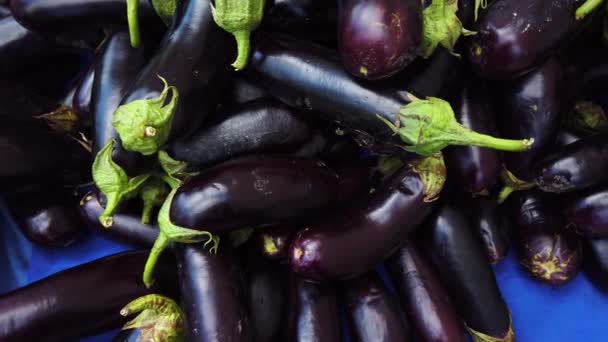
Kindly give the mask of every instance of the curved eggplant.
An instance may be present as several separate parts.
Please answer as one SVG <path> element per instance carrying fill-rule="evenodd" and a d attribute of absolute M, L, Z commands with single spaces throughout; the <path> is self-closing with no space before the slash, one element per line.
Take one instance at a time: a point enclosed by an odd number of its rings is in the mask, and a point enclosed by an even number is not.
<path fill-rule="evenodd" d="M 345 305 L 351 328 L 351 332 L 354 336 L 354 340 L 361 342 L 376 342 L 409 341 L 409 336 L 408 325 L 404 314 L 393 296 L 377 274 L 370 273 L 363 276 L 350 280 L 342 285 L 342 291 Z"/>
<path fill-rule="evenodd" d="M 586 237 L 595 238 L 603 238 L 608 237 L 608 188 L 605 186 L 594 189 L 582 193 L 574 194 L 566 201 L 565 210 L 565 216 L 568 223 L 574 226 L 574 229 L 580 234 Z"/>
<path fill-rule="evenodd" d="M 587 239 L 584 248 L 584 256 L 583 260 L 586 274 L 591 280 L 594 285 L 605 293 L 608 293 L 608 239 Z"/>
<path fill-rule="evenodd" d="M 338 47 L 343 65 L 352 75 L 366 79 L 374 80 L 388 77 L 398 72 L 404 68 L 417 57 L 422 40 L 422 10 L 421 1 L 417 0 L 339 0 Z"/>
<path fill-rule="evenodd" d="M 421 341 L 438 341 L 463 342 L 467 340 L 465 328 L 450 299 L 447 291 L 431 266 L 422 256 L 415 245 L 408 241 L 404 246 L 395 253 L 388 261 L 388 268 L 391 278 L 395 284 L 402 306 L 408 316 L 416 337 Z"/>
<path fill-rule="evenodd" d="M 287 261 L 289 249 L 293 234 L 293 230 L 291 227 L 279 226 L 274 227 L 267 227 L 256 230 L 252 239 L 257 249 L 262 252 L 260 254 L 270 260 L 283 262 Z"/>
<path fill-rule="evenodd" d="M 333 215 L 318 222 L 305 227 L 297 233 L 290 247 L 289 261 L 292 271 L 309 280 L 322 281 L 337 279 L 341 280 L 353 278 L 367 272 L 392 254 L 402 244 L 402 239 L 414 230 L 431 211 L 437 196 L 441 190 L 445 179 L 445 168 L 441 154 L 431 157 L 421 158 L 401 168 L 364 200 L 356 205 L 338 211 Z"/>

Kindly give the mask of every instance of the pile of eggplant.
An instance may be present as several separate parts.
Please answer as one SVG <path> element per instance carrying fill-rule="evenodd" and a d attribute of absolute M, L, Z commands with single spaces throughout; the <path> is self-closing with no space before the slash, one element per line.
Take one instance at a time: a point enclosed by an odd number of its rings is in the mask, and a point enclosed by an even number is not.
<path fill-rule="evenodd" d="M 516 328 L 492 270 L 513 247 L 526 274 L 552 288 L 567 283 L 583 269 L 597 288 L 608 293 L 608 43 L 608 8 L 596 0 L 8 0 L 0 3 L 0 194 L 24 235 L 34 243 L 61 249 L 92 231 L 131 244 L 136 249 L 80 265 L 0 296 L 0 341 L 68 341 L 122 327 L 113 341 L 341 341 L 347 337 L 357 341 L 514 341 Z"/>

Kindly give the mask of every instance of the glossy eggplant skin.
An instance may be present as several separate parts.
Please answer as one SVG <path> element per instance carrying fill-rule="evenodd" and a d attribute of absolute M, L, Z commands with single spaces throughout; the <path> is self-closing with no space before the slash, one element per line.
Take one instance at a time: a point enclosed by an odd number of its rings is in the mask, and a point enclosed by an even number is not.
<path fill-rule="evenodd" d="M 370 146 L 382 142 L 395 146 L 394 150 L 401 150 L 402 143 L 378 117 L 378 115 L 392 122 L 401 108 L 409 102 L 406 94 L 388 87 L 377 86 L 357 81 L 345 71 L 336 56 L 331 51 L 316 45 L 298 41 L 285 37 L 272 36 L 259 32 L 254 42 L 252 55 L 246 74 L 251 81 L 264 86 L 271 94 L 290 106 L 309 112 L 319 112 L 322 118 L 336 122 L 348 130 L 357 132 L 363 139 L 358 139 L 359 144 Z"/>
<path fill-rule="evenodd" d="M 560 122 L 560 113 L 562 109 L 563 92 L 563 74 L 561 65 L 556 60 L 549 60 L 537 70 L 517 80 L 511 82 L 500 91 L 504 96 L 500 101 L 501 112 L 497 119 L 500 132 L 503 138 L 524 137 L 534 138 L 534 143 L 530 150 L 520 153 L 503 152 L 503 156 L 505 168 L 519 179 L 529 182 L 533 176 L 531 171 L 534 162 L 551 148 Z"/>
<path fill-rule="evenodd" d="M 467 325 L 471 334 L 475 331 L 497 338 L 511 341 L 513 332 L 511 323 L 509 310 L 498 288 L 492 267 L 487 257 L 480 237 L 469 225 L 465 217 L 457 210 L 445 204 L 437 210 L 422 231 L 423 235 L 423 245 L 446 287 L 460 315 Z"/>
<path fill-rule="evenodd" d="M 405 316 L 394 297 L 376 273 L 370 273 L 351 280 L 342 285 L 342 295 L 348 316 L 352 334 L 355 341 L 364 342 L 379 342 L 402 341 L 409 341 L 409 334 L 408 325 Z"/>
<path fill-rule="evenodd" d="M 223 99 L 222 105 L 227 105 L 225 106 L 230 107 L 248 102 L 262 99 L 270 96 L 263 88 L 247 80 L 241 76 L 237 75 L 233 79 L 226 93 L 227 97 Z"/>
<path fill-rule="evenodd" d="M 467 341 L 467 335 L 462 320 L 457 313 L 443 284 L 428 261 L 423 257 L 414 243 L 408 241 L 405 245 L 396 252 L 387 262 L 389 274 L 396 287 L 402 307 L 406 313 L 415 335 L 421 341 L 446 341 L 463 342 Z"/>
<path fill-rule="evenodd" d="M 171 145 L 170 153 L 174 159 L 187 162 L 189 166 L 197 169 L 246 154 L 277 153 L 290 151 L 307 141 L 313 134 L 314 127 L 294 110 L 275 100 L 267 99 L 262 99 L 236 106 L 222 113 L 218 113 L 217 118 L 187 139 L 177 141 Z"/>
<path fill-rule="evenodd" d="M 91 121 L 91 106 L 92 91 L 95 75 L 95 63 L 92 63 L 86 71 L 79 81 L 74 93 L 72 101 L 72 107 L 76 112 L 80 121 L 83 126 L 88 126 Z"/>
<path fill-rule="evenodd" d="M 497 150 L 473 146 L 451 146 L 445 149 L 446 165 L 451 179 L 455 180 L 455 184 L 461 192 L 476 194 L 488 189 L 497 182 L 501 168 L 501 155 Z M 496 135 L 496 130 L 493 110 L 486 90 L 481 86 L 477 80 L 465 80 L 460 87 L 455 87 L 459 90 L 451 102 L 457 120 L 464 126 L 472 130 L 485 134 Z"/>
<path fill-rule="evenodd" d="M 572 40 L 585 25 L 588 20 L 576 20 L 574 14 L 578 6 L 582 4 L 583 0 L 562 0 L 558 1 L 544 0 L 495 0 L 483 11 L 473 30 L 478 33 L 471 37 L 467 53 L 468 60 L 472 68 L 482 79 L 509 79 L 522 75 L 540 65 L 566 43 Z"/>
<path fill-rule="evenodd" d="M 338 0 L 275 0 L 272 6 L 265 15 L 262 27 L 270 31 L 284 33 L 296 37 L 307 40 L 322 42 L 332 42 L 336 40 L 337 14 L 338 4 Z"/>
<path fill-rule="evenodd" d="M 562 147 L 568 145 L 577 141 L 583 138 L 585 136 L 578 132 L 568 129 L 561 129 L 557 131 L 554 151 L 558 151 Z"/>
<path fill-rule="evenodd" d="M 353 75 L 365 79 L 374 80 L 388 77 L 400 71 L 416 58 L 422 41 L 422 6 L 421 1 L 415 0 L 339 0 L 338 46 L 343 66 Z"/>
<path fill-rule="evenodd" d="M 321 285 L 308 282 L 292 273 L 289 280 L 288 312 L 284 324 L 284 336 L 283 341 L 300 342 L 314 341 L 319 342 L 330 342 L 341 341 L 338 301 L 334 288 L 330 285 Z"/>
<path fill-rule="evenodd" d="M 0 6 L 0 19 L 2 19 L 6 17 L 11 15 L 10 7 L 9 9 L 5 4 L 1 5 Z"/>
<path fill-rule="evenodd" d="M 111 229 L 104 228 L 99 222 L 99 218 L 105 208 L 100 203 L 97 191 L 91 191 L 84 196 L 80 202 L 80 215 L 88 227 L 94 227 L 98 231 L 117 240 L 130 243 L 142 247 L 151 248 L 158 236 L 158 227 L 154 225 L 141 224 L 141 218 L 134 215 L 123 213 L 118 213 L 113 216 L 114 222 Z"/>
<path fill-rule="evenodd" d="M 584 269 L 586 274 L 596 287 L 605 293 L 608 293 L 608 239 L 586 239 L 584 247 Z"/>
<path fill-rule="evenodd" d="M 602 186 L 587 191 L 582 193 L 578 193 L 574 194 L 564 201 L 565 213 L 566 219 L 580 235 L 591 238 L 603 238 L 608 237 L 608 187 Z"/>
<path fill-rule="evenodd" d="M 544 157 L 535 164 L 533 173 L 535 182 L 540 189 L 547 192 L 560 193 L 582 190 L 595 185 L 601 184 L 608 180 L 608 175 L 606 171 L 608 167 L 608 134 L 597 134 L 592 136 L 586 137 L 574 143 L 568 145 L 555 152 Z"/>
<path fill-rule="evenodd" d="M 124 305 L 132 300 L 150 293 L 158 293 L 174 296 L 177 292 L 176 275 L 172 261 L 163 259 L 160 264 L 157 280 L 152 288 L 148 289 L 140 282 L 141 272 L 149 251 L 142 250 L 121 253 L 105 257 L 55 274 L 22 288 L 0 296 L 0 340 L 9 342 L 30 341 L 62 341 L 77 340 L 81 336 L 91 335 L 102 331 L 119 327 L 128 321 L 118 313 Z"/>
<path fill-rule="evenodd" d="M 253 243 L 260 252 L 262 256 L 272 261 L 279 262 L 286 262 L 288 257 L 289 249 L 293 234 L 294 228 L 287 226 L 277 226 L 275 227 L 267 227 L 258 229 L 254 232 L 254 236 L 252 238 Z"/>
<path fill-rule="evenodd" d="M 164 77 L 170 86 L 176 87 L 179 92 L 179 99 L 172 123 L 172 128 L 169 140 L 191 133 L 198 128 L 204 119 L 214 112 L 221 98 L 222 92 L 227 85 L 232 72 L 230 64 L 234 59 L 236 48 L 233 37 L 216 25 L 212 17 L 210 1 L 186 0 L 179 2 L 172 25 L 165 35 L 156 53 L 140 73 L 123 99 L 122 105 L 137 100 L 158 98 L 163 89 L 163 83 L 158 76 Z"/>
<path fill-rule="evenodd" d="M 191 245 L 179 245 L 176 250 L 181 293 L 181 306 L 184 312 L 186 323 L 186 341 L 215 341 L 219 342 L 246 341 L 253 341 L 245 306 L 241 305 L 245 302 L 246 295 L 243 289 L 243 280 L 236 257 L 227 246 L 223 246 L 216 254 L 212 254 L 201 244 L 193 244 Z"/>
<path fill-rule="evenodd" d="M 216 234 L 226 233 L 235 229 L 253 226 L 255 227 L 288 223 L 309 218 L 312 215 L 318 215 L 323 209 L 329 209 L 336 203 L 339 180 L 337 174 L 318 160 L 313 160 L 278 157 L 251 156 L 231 160 L 213 167 L 186 181 L 178 190 L 171 205 L 170 214 L 171 222 L 181 227 L 206 230 Z"/>
<path fill-rule="evenodd" d="M 292 270 L 300 276 L 313 281 L 343 280 L 350 279 L 368 272 L 395 252 L 405 237 L 415 229 L 431 211 L 435 204 L 432 199 L 427 198 L 425 184 L 420 174 L 411 165 L 405 165 L 377 188 L 370 196 L 349 207 L 338 211 L 326 218 L 306 226 L 296 234 L 290 248 L 289 262 Z"/>

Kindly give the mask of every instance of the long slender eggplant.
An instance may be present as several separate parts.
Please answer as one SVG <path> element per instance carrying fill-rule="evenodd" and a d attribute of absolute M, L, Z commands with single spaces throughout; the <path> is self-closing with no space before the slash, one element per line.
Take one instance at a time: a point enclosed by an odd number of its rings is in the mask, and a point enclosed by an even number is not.
<path fill-rule="evenodd" d="M 407 66 L 411 61 L 417 57 L 422 40 L 423 23 L 421 1 L 413 0 L 339 0 L 338 46 L 342 62 L 345 68 L 353 75 L 367 79 L 379 79 L 388 77 L 398 72 Z"/>
<path fill-rule="evenodd" d="M 322 281 L 337 279 L 341 280 L 348 279 L 364 274 L 395 252 L 408 234 L 415 230 L 430 212 L 443 186 L 445 178 L 445 167 L 442 156 L 439 154 L 431 157 L 422 158 L 402 167 L 363 201 L 348 208 L 338 211 L 334 215 L 311 224 L 298 232 L 291 245 L 289 260 L 291 268 L 295 273 L 309 280 Z"/>
<path fill-rule="evenodd" d="M 186 320 L 186 341 L 253 341 L 246 309 L 242 304 L 246 298 L 243 289 L 243 280 L 236 258 L 226 246 L 222 247 L 217 254 L 213 254 L 201 245 L 181 245 L 177 250 L 178 267 L 182 299 L 182 307 Z"/>
<path fill-rule="evenodd" d="M 605 293 L 608 293 L 608 239 L 586 239 L 584 247 L 584 269 L 586 274 L 591 280 L 594 285 Z"/>
<path fill-rule="evenodd" d="M 310 283 L 292 273 L 289 283 L 289 290 L 288 311 L 284 325 L 283 341 L 303 342 L 307 341 L 328 342 L 341 341 L 341 335 L 339 317 L 338 300 L 334 288 L 330 285 L 321 285 Z"/>
<path fill-rule="evenodd" d="M 347 129 L 356 132 L 363 138 L 359 140 L 360 144 L 371 146 L 382 143 L 395 146 L 393 150 L 403 151 L 398 136 L 407 144 L 407 150 L 430 156 L 450 144 L 475 145 L 515 151 L 527 149 L 532 142 L 525 140 L 518 141 L 497 139 L 470 131 L 458 124 L 448 103 L 436 98 L 421 100 L 415 99 L 403 92 L 380 86 L 376 87 L 367 83 L 357 81 L 347 73 L 331 51 L 318 46 L 285 38 L 273 37 L 259 33 L 255 42 L 252 59 L 247 71 L 249 78 L 266 87 L 270 93 L 290 105 L 308 111 L 319 112 L 325 119 L 337 122 Z"/>
<path fill-rule="evenodd" d="M 147 255 L 147 251 L 130 251 L 109 256 L 61 272 L 9 293 L 0 296 L 0 341 L 67 341 L 106 330 L 119 327 L 127 321 L 118 312 L 128 302 L 143 295 L 159 291 L 166 294 L 175 295 L 177 291 L 175 268 L 170 260 L 163 260 L 159 266 L 158 280 L 152 289 L 145 288 L 139 281 L 139 276 Z"/>
<path fill-rule="evenodd" d="M 338 4 L 338 0 L 323 1 L 325 0 L 275 0 L 272 6 L 265 15 L 262 28 L 272 31 L 285 33 L 300 38 L 313 41 L 326 42 L 332 42 L 336 40 L 337 14 Z"/>
<path fill-rule="evenodd" d="M 456 180 L 455 184 L 463 192 L 475 194 L 486 191 L 497 182 L 501 168 L 501 161 L 500 154 L 494 150 L 472 146 L 456 146 L 445 149 L 446 165 L 451 178 Z M 465 127 L 484 134 L 494 135 L 496 131 L 492 109 L 487 92 L 483 87 L 475 83 L 480 81 L 464 81 L 451 102 L 455 109 L 456 119 Z"/>
<path fill-rule="evenodd" d="M 342 289 L 344 301 L 351 328 L 351 332 L 354 336 L 354 340 L 361 342 L 374 342 L 409 341 L 409 333 L 408 324 L 405 316 L 398 303 L 377 274 L 371 273 L 365 275 L 351 280 L 343 284 Z"/>
<path fill-rule="evenodd" d="M 267 227 L 256 230 L 252 239 L 253 243 L 260 252 L 262 256 L 270 260 L 283 262 L 287 261 L 288 253 L 294 230 L 290 227 L 282 226 L 278 226 L 274 227 Z"/>
<path fill-rule="evenodd" d="M 540 189 L 547 192 L 559 193 L 575 191 L 585 189 L 608 181 L 608 174 L 605 172 L 608 167 L 608 134 L 599 134 L 586 137 L 574 143 L 565 146 L 558 151 L 548 155 L 538 161 L 534 167 L 533 174 L 535 182 Z"/>
<path fill-rule="evenodd" d="M 159 234 L 158 227 L 152 225 L 142 224 L 140 217 L 124 213 L 118 213 L 113 216 L 113 224 L 111 228 L 105 228 L 100 224 L 99 219 L 104 209 L 99 200 L 97 192 L 91 191 L 84 196 L 80 202 L 80 214 L 89 227 L 94 227 L 100 232 L 121 241 L 128 242 L 143 247 L 152 247 Z"/>
<path fill-rule="evenodd" d="M 227 160 L 231 158 L 246 154 L 277 152 L 284 152 L 292 150 L 306 141 L 311 137 L 314 127 L 293 109 L 273 100 L 259 100 L 234 107 L 223 113 L 218 113 L 217 119 L 207 125 L 188 139 L 176 141 L 171 147 L 169 152 L 175 159 L 186 162 L 192 167 L 199 168 Z"/>
<path fill-rule="evenodd" d="M 89 126 L 92 120 L 91 115 L 91 106 L 92 90 L 94 82 L 95 72 L 95 63 L 91 63 L 90 67 L 88 68 L 79 81 L 74 93 L 72 101 L 72 106 L 76 112 L 79 118 L 79 121 L 83 123 L 83 126 Z"/>
<path fill-rule="evenodd" d="M 388 267 L 389 273 L 396 287 L 402 307 L 407 314 L 416 337 L 421 341 L 447 341 L 462 342 L 466 341 L 466 333 L 464 325 L 448 295 L 447 291 L 435 271 L 413 243 L 408 242 L 388 260 Z"/>
<path fill-rule="evenodd" d="M 582 193 L 578 193 L 574 194 L 565 200 L 565 216 L 568 223 L 572 225 L 575 230 L 580 234 L 587 237 L 596 238 L 603 238 L 608 237 L 608 187 L 604 186 L 592 189 Z"/>
<path fill-rule="evenodd" d="M 467 54 L 470 64 L 481 78 L 500 79 L 512 78 L 522 75 L 540 65 L 566 43 L 574 39 L 576 35 L 585 25 L 587 20 L 576 20 L 574 15 L 576 8 L 582 4 L 582 0 L 563 0 L 559 1 L 541 0 L 495 0 L 490 3 L 477 22 L 474 30 L 478 33 L 472 37 Z"/>
<path fill-rule="evenodd" d="M 568 229 L 566 224 L 555 208 L 558 207 L 547 194 L 536 190 L 518 193 L 512 200 L 512 216 L 516 218 L 518 229 L 518 240 L 521 263 L 534 278 L 554 286 L 563 284 L 569 281 L 578 273 L 582 256 L 579 240 L 573 231 Z"/>
<path fill-rule="evenodd" d="M 485 341 L 514 341 L 514 334 L 509 310 L 498 288 L 492 267 L 487 257 L 480 237 L 469 225 L 465 217 L 458 211 L 444 204 L 435 214 L 423 231 L 424 235 L 423 242 L 433 264 L 447 288 L 449 294 L 474 340 Z"/>

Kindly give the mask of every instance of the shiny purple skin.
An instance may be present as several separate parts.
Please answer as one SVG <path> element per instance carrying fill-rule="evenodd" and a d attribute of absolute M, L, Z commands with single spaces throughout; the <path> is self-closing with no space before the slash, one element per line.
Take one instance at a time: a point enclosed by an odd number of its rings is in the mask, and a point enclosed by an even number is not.
<path fill-rule="evenodd" d="M 445 149 L 446 164 L 450 179 L 454 181 L 459 190 L 466 193 L 477 194 L 496 184 L 501 170 L 501 160 L 499 151 L 491 149 L 473 146 L 452 146 Z M 464 81 L 458 89 L 458 93 L 451 102 L 456 118 L 463 126 L 479 133 L 495 136 L 496 132 L 494 113 L 490 101 L 490 97 L 487 91 L 476 80 Z"/>
<path fill-rule="evenodd" d="M 565 215 L 569 224 L 572 224 L 574 229 L 581 235 L 592 238 L 608 238 L 608 187 L 604 186 L 589 190 L 584 193 L 578 193 L 573 195 L 570 199 L 566 201 L 565 208 Z"/>
<path fill-rule="evenodd" d="M 503 96 L 496 109 L 500 111 L 497 116 L 498 127 L 502 138 L 521 139 L 533 138 L 535 142 L 530 149 L 522 153 L 503 152 L 504 167 L 518 178 L 525 181 L 531 181 L 533 176 L 532 171 L 533 163 L 545 153 L 551 149 L 559 126 L 564 96 L 563 91 L 563 74 L 561 65 L 556 60 L 550 60 L 537 70 L 517 80 L 512 81 L 499 90 Z"/>
<path fill-rule="evenodd" d="M 289 259 L 291 269 L 300 276 L 313 281 L 345 280 L 354 278 L 367 272 L 390 256 L 400 245 L 405 237 L 415 229 L 425 218 L 434 206 L 434 202 L 426 198 L 425 187 L 420 175 L 407 164 L 394 174 L 366 198 L 347 208 L 337 211 L 331 216 L 305 227 L 297 233 L 291 245 Z"/>
<path fill-rule="evenodd" d="M 467 54 L 469 63 L 478 76 L 485 79 L 510 79 L 522 75 L 540 65 L 566 43 L 573 39 L 584 26 L 588 20 L 575 20 L 575 10 L 585 1 L 579 0 L 494 0 L 482 12 L 473 30 L 478 33 L 470 38 Z"/>
<path fill-rule="evenodd" d="M 351 280 L 343 284 L 341 291 L 354 340 L 360 342 L 384 342 L 401 341 L 406 342 L 410 340 L 408 325 L 405 316 L 396 299 L 390 292 L 379 276 L 375 273 L 370 273 Z"/>
<path fill-rule="evenodd" d="M 289 294 L 287 306 L 288 310 L 284 324 L 283 341 L 298 342 L 307 342 L 311 341 L 320 342 L 332 342 L 341 341 L 341 333 L 340 329 L 338 301 L 334 288 L 330 285 L 321 285 L 308 282 L 292 273 L 289 282 Z"/>
<path fill-rule="evenodd" d="M 72 102 L 72 107 L 76 112 L 83 126 L 88 126 L 92 120 L 91 115 L 91 101 L 92 91 L 95 75 L 95 63 L 92 63 L 81 78 L 75 90 Z"/>
<path fill-rule="evenodd" d="M 555 193 L 561 193 L 582 190 L 608 181 L 608 141 L 608 134 L 599 134 L 586 137 L 566 146 L 555 152 L 544 157 L 535 164 L 533 172 L 534 180 L 538 187 L 543 191 Z"/>
<path fill-rule="evenodd" d="M 594 285 L 599 289 L 605 293 L 608 293 L 608 239 L 586 239 L 584 247 L 584 271 Z"/>
<path fill-rule="evenodd" d="M 337 14 L 338 0 L 274 0 L 274 3 L 264 16 L 264 21 L 262 24 L 262 28 L 269 31 L 284 33 L 296 37 L 307 40 L 322 42 L 332 42 L 336 40 Z"/>
<path fill-rule="evenodd" d="M 171 222 L 181 227 L 209 231 L 215 234 L 223 234 L 239 228 L 275 225 L 298 222 L 319 215 L 336 204 L 339 181 L 337 174 L 318 160 L 296 159 L 287 157 L 251 156 L 231 160 L 204 171 L 186 181 L 178 190 L 171 205 L 170 214 Z"/>
<path fill-rule="evenodd" d="M 402 307 L 408 316 L 410 324 L 418 341 L 428 341 L 463 342 L 467 341 L 467 335 L 462 320 L 457 313 L 444 286 L 432 266 L 421 254 L 416 246 L 412 242 L 408 242 L 388 260 L 388 271 L 396 287 Z"/>
<path fill-rule="evenodd" d="M 352 75 L 365 79 L 374 80 L 388 77 L 400 71 L 416 58 L 422 39 L 422 10 L 421 1 L 417 0 L 339 0 L 338 47 L 343 65 Z"/>
<path fill-rule="evenodd" d="M 579 133 L 572 130 L 566 129 L 560 129 L 557 133 L 555 142 L 554 151 L 558 151 L 564 146 L 568 145 L 577 141 L 585 137 Z"/>
<path fill-rule="evenodd" d="M 521 263 L 532 277 L 549 285 L 558 286 L 572 280 L 579 270 L 582 256 L 579 239 L 573 231 L 568 229 L 566 224 L 560 214 L 559 207 L 549 195 L 536 190 L 514 193 L 510 199 L 510 203 L 512 214 L 517 223 L 517 239 L 520 258 Z"/>

